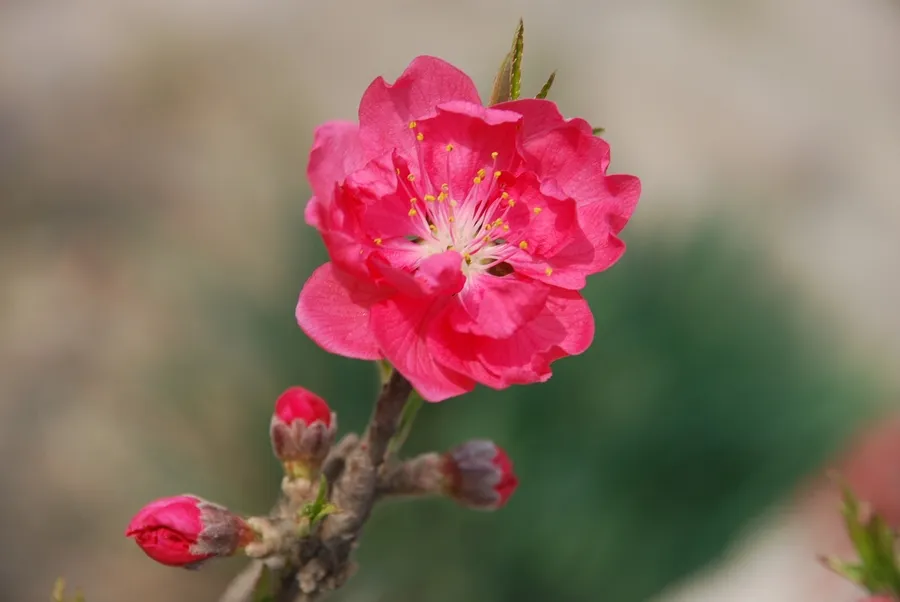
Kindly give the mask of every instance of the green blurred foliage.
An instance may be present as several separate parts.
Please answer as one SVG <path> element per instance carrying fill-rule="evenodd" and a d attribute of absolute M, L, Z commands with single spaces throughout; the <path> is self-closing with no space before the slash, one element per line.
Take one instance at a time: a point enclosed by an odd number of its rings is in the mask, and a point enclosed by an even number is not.
<path fill-rule="evenodd" d="M 598 321 L 595 343 L 585 355 L 560 361 L 549 383 L 498 392 L 480 388 L 470 395 L 423 408 L 406 449 L 407 453 L 444 448 L 471 437 L 490 437 L 509 450 L 522 482 L 517 493 L 502 512 L 485 514 L 464 510 L 444 500 L 392 503 L 378 509 L 366 532 L 359 556 L 362 569 L 337 599 L 429 602 L 642 601 L 713 559 L 738 535 L 743 527 L 826 461 L 854 427 L 873 410 L 877 387 L 836 350 L 826 324 L 814 325 L 790 288 L 773 278 L 763 255 L 750 247 L 738 247 L 730 230 L 716 222 L 681 242 L 657 232 L 636 232 L 622 261 L 607 273 L 593 278 L 586 292 Z M 270 394 L 247 408 L 247 435 L 261 461 L 272 464 L 265 435 L 271 401 L 287 385 L 302 384 L 325 396 L 338 412 L 343 431 L 363 427 L 376 392 L 377 372 L 374 364 L 330 356 L 311 343 L 295 325 L 292 310 L 301 282 L 325 256 L 317 240 L 314 251 L 297 248 L 297 276 L 268 307 L 250 306 L 237 301 L 221 317 L 253 341 L 272 373 Z M 257 509 L 264 509 L 277 487 L 277 469 L 244 484 Z"/>

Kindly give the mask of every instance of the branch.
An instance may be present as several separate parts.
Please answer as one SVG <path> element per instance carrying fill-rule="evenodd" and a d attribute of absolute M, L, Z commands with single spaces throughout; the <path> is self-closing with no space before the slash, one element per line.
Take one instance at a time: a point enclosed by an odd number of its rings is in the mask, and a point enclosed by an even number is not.
<path fill-rule="evenodd" d="M 266 564 L 272 567 L 283 564 L 278 570 L 276 602 L 315 602 L 328 592 L 339 588 L 356 569 L 350 558 L 379 493 L 379 472 L 384 462 L 390 441 L 397 431 L 401 414 L 412 389 L 411 384 L 395 370 L 378 397 L 373 414 L 362 440 L 352 434 L 346 436 L 336 445 L 323 465 L 323 472 L 331 486 L 330 501 L 338 508 L 338 512 L 329 516 L 302 539 L 296 531 L 277 530 L 278 525 L 289 524 L 304 502 L 303 485 L 286 479 L 282 487 L 282 495 L 268 519 L 258 519 L 258 525 L 272 524 L 278 532 L 270 537 L 263 535 L 263 542 L 252 551 L 263 561 L 256 560 L 232 581 L 218 602 L 252 602 Z M 286 554 L 280 543 L 290 536 L 291 550 Z"/>

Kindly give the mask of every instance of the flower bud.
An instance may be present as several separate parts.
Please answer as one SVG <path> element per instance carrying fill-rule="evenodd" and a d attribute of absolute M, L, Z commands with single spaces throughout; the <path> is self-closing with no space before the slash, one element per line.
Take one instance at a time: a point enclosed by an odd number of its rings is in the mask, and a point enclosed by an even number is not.
<path fill-rule="evenodd" d="M 337 423 L 336 416 L 322 398 L 301 387 L 292 387 L 287 390 L 277 399 L 270 427 L 270 436 L 275 456 L 284 463 L 286 474 L 295 478 L 311 478 L 321 465 L 334 441 Z"/>
<path fill-rule="evenodd" d="M 129 523 L 126 532 L 126 537 L 133 537 L 140 548 L 151 558 L 164 565 L 194 568 L 207 559 L 218 556 L 230 556 L 254 539 L 254 532 L 243 519 L 225 508 L 192 495 L 182 495 L 154 501 L 142 508 Z"/>
<path fill-rule="evenodd" d="M 443 455 L 444 493 L 462 505 L 475 509 L 495 510 L 504 506 L 512 495 L 518 484 L 518 480 L 513 471 L 513 465 L 505 451 L 489 440 L 472 440 L 455 447 Z"/>

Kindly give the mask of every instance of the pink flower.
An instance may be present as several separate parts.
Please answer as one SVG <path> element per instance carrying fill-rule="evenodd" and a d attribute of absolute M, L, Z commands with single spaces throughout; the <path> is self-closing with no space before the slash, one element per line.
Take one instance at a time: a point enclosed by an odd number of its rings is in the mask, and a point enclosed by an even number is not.
<path fill-rule="evenodd" d="M 456 447 L 445 454 L 442 466 L 445 481 L 444 485 L 446 494 L 465 506 L 476 509 L 495 510 L 504 506 L 517 488 L 518 480 L 513 471 L 513 464 L 505 451 L 489 440 L 471 440 Z"/>
<path fill-rule="evenodd" d="M 270 437 L 275 456 L 283 462 L 288 473 L 295 477 L 308 477 L 318 468 L 330 449 L 336 433 L 336 417 L 324 400 L 315 394 L 301 387 L 288 388 L 277 400 L 270 425 Z"/>
<path fill-rule="evenodd" d="M 253 532 L 242 518 L 232 513 L 225 508 L 192 495 L 182 495 L 154 501 L 142 508 L 129 524 L 125 536 L 134 538 L 139 547 L 151 558 L 164 565 L 192 568 L 214 556 L 231 556 L 237 549 L 253 540 Z"/>
<path fill-rule="evenodd" d="M 535 99 L 520 100 L 484 108 L 471 78 L 447 63 L 432 57 L 417 57 L 392 86 L 378 77 L 363 94 L 358 123 L 328 122 L 317 129 L 307 171 L 314 195 L 306 208 L 306 221 L 319 230 L 332 260 L 315 271 L 301 292 L 295 315 L 301 328 L 326 351 L 358 359 L 388 359 L 428 401 L 438 401 L 470 391 L 477 382 L 497 389 L 548 380 L 553 360 L 585 352 L 594 337 L 593 315 L 580 293 L 587 276 L 609 268 L 625 251 L 618 235 L 633 212 L 641 190 L 638 178 L 625 175 L 605 175 L 610 155 L 608 143 L 593 135 L 588 123 L 580 119 L 565 120 L 553 102 Z"/>

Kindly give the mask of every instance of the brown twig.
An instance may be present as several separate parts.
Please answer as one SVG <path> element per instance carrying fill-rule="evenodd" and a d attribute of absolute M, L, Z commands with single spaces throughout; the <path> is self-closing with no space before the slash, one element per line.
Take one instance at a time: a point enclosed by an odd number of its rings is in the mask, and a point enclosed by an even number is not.
<path fill-rule="evenodd" d="M 293 547 L 287 555 L 279 549 L 272 558 L 254 562 L 233 580 L 218 602 L 252 602 L 255 588 L 263 572 L 263 562 L 272 566 L 283 564 L 278 573 L 279 584 L 276 602 L 315 602 L 326 593 L 341 586 L 356 569 L 350 558 L 379 493 L 379 471 L 383 465 L 390 440 L 397 431 L 400 416 L 412 389 L 411 384 L 396 370 L 383 386 L 365 434 L 361 441 L 354 435 L 348 435 L 334 448 L 322 467 L 330 486 L 330 502 L 338 508 L 338 512 L 329 516 L 311 533 L 300 539 L 296 530 L 282 530 L 274 539 L 289 537 Z M 271 523 L 277 526 L 291 523 L 285 518 L 298 511 L 299 497 L 284 493 L 271 514 Z"/>

